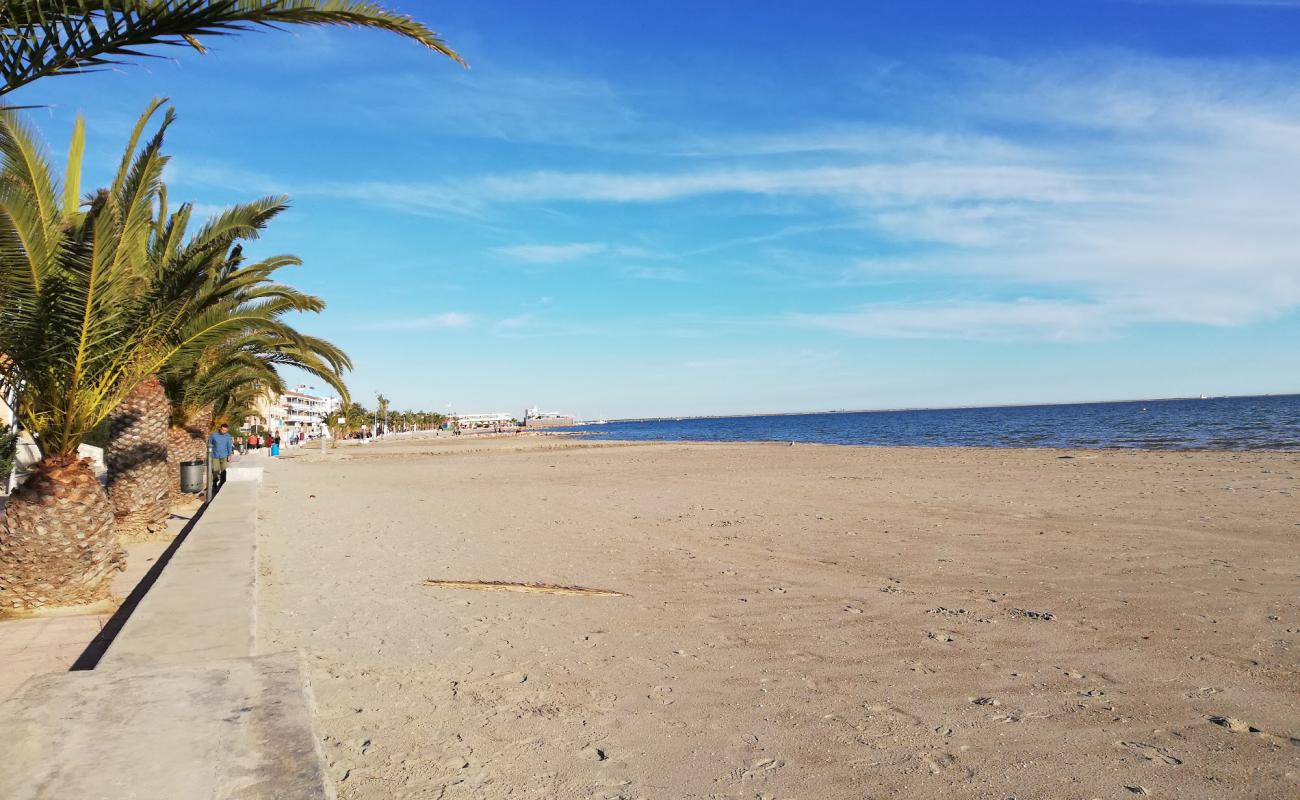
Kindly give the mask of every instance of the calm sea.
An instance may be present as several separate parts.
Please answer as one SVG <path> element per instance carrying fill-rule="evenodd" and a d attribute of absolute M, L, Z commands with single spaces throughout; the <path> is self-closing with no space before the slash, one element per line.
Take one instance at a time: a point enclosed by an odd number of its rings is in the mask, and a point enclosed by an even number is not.
<path fill-rule="evenodd" d="M 1300 395 L 979 408 L 827 413 L 614 422 L 570 428 L 602 439 L 623 440 L 724 441 L 783 441 L 859 445 L 1196 449 L 1246 450 L 1251 449 L 1300 450 Z"/>

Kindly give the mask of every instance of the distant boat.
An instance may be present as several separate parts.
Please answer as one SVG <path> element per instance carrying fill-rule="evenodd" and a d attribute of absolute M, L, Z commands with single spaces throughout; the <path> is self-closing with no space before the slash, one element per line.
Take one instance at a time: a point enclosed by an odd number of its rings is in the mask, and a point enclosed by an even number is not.
<path fill-rule="evenodd" d="M 1210 398 L 1203 394 L 1201 394 L 1199 399 L 1203 400 L 1207 400 Z"/>

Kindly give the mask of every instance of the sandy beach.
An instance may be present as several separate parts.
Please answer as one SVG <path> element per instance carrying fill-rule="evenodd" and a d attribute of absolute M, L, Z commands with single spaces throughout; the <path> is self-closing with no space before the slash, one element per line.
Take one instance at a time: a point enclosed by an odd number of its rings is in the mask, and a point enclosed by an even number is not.
<path fill-rule="evenodd" d="M 305 451 L 270 467 L 260 495 L 259 651 L 303 650 L 314 696 L 323 751 L 340 798 L 1127 798 L 1295 798 L 1300 775 L 1300 469 L 1296 454 L 873 448 L 747 444 L 604 444 L 580 439 L 511 437 L 344 446 L 324 457 Z M 539 582 L 617 591 L 622 598 L 430 588 L 427 579 Z"/>

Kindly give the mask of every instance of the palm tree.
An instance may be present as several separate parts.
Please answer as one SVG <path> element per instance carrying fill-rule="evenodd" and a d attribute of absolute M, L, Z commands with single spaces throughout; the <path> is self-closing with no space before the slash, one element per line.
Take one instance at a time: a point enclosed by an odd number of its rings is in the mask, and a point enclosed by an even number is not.
<path fill-rule="evenodd" d="M 148 254 L 166 158 L 161 154 L 162 136 L 174 117 L 169 110 L 153 136 L 140 146 L 141 135 L 161 104 L 155 103 L 145 112 L 133 132 L 112 185 L 78 202 L 85 124 L 79 119 L 73 129 L 64 184 L 61 189 L 36 135 L 13 111 L 0 111 L 0 352 L 7 357 L 0 366 L 0 391 L 21 386 L 16 412 L 23 426 L 36 436 L 43 455 L 20 490 L 9 500 L 0 530 L 0 607 L 23 608 L 90 602 L 107 597 L 111 572 L 121 561 L 111 504 L 88 464 L 76 457 L 79 443 L 152 375 L 181 354 L 199 352 L 236 331 L 275 314 L 284 301 L 271 300 L 249 304 L 235 313 L 192 314 L 192 306 L 202 300 L 210 275 L 202 269 L 176 270 L 165 282 L 154 279 Z"/>
<path fill-rule="evenodd" d="M 318 310 L 324 304 L 317 299 L 268 281 L 270 273 L 284 264 L 299 262 L 292 257 L 277 257 L 242 269 L 238 240 L 255 237 L 268 221 L 285 208 L 284 199 L 271 197 L 225 210 L 188 239 L 186 235 L 192 208 L 188 203 L 169 215 L 165 186 L 158 184 L 156 214 L 151 213 L 142 270 L 138 276 L 141 291 L 159 307 L 172 306 L 175 315 L 168 318 L 167 344 L 179 345 L 200 330 L 235 314 L 246 318 L 244 325 L 264 325 L 285 335 L 295 335 L 277 319 L 289 310 Z M 178 469 L 169 468 L 168 435 L 172 415 L 167 394 L 156 376 L 147 376 L 109 416 L 110 438 L 105 450 L 109 494 L 121 539 L 145 539 L 164 532 L 171 502 L 179 493 L 173 490 Z M 194 360 L 203 351 L 182 347 L 170 357 L 174 361 Z M 156 100 L 137 127 L 137 136 L 161 102 Z M 260 313 L 249 314 L 253 302 L 261 302 Z"/>
<path fill-rule="evenodd" d="M 144 419 L 151 421 L 149 457 L 126 465 L 122 481 L 128 488 L 137 485 L 125 475 L 138 476 L 149 490 L 127 494 L 119 504 L 113 492 L 120 531 L 148 536 L 172 501 L 181 500 L 177 479 L 181 461 L 205 457 L 205 440 L 217 411 L 224 410 L 230 394 L 251 381 L 284 391 L 275 366 L 291 364 L 321 377 L 346 395 L 340 373 L 352 366 L 345 353 L 325 340 L 300 334 L 282 319 L 289 311 L 322 311 L 324 301 L 272 280 L 272 273 L 283 267 L 302 263 L 295 256 L 279 255 L 246 266 L 243 261 L 241 241 L 255 237 L 286 206 L 282 198 L 270 198 L 227 209 L 187 239 L 186 234 L 192 208 L 186 203 L 169 216 L 163 191 L 150 256 L 159 293 L 186 289 L 194 282 L 191 276 L 206 275 L 201 288 L 187 308 L 190 319 L 174 331 L 173 340 L 178 342 L 223 316 L 241 316 L 246 322 L 225 338 L 202 350 L 182 349 L 162 368 L 160 390 L 134 395 L 113 414 L 129 420 Z M 122 448 L 132 451 L 139 448 L 128 442 Z"/>
<path fill-rule="evenodd" d="M 202 54 L 207 50 L 197 37 L 245 31 L 257 26 L 275 28 L 290 24 L 368 27 L 395 33 L 462 63 L 466 63 L 438 35 L 411 17 L 384 9 L 374 3 L 345 0 L 4 0 L 0 7 L 0 69 L 4 81 L 0 96 L 44 76 L 92 71 L 122 62 L 121 58 L 147 56 L 137 48 L 150 45 L 188 45 Z"/>
<path fill-rule="evenodd" d="M 167 436 L 167 456 L 168 482 L 173 499 L 179 499 L 177 478 L 181 461 L 203 458 L 206 452 L 206 438 L 214 421 L 226 420 L 233 414 L 251 407 L 262 393 L 284 393 L 286 388 L 277 369 L 282 366 L 293 366 L 319 377 L 340 392 L 346 404 L 349 394 L 340 374 L 351 367 L 350 359 L 338 348 L 325 340 L 300 334 L 289 337 L 261 329 L 235 334 L 207 350 L 198 358 L 168 365 L 160 375 L 170 406 L 170 429 Z"/>
<path fill-rule="evenodd" d="M 342 407 L 345 420 L 345 431 L 349 434 L 361 429 L 370 423 L 372 419 L 372 412 L 360 404 L 353 402 L 345 402 Z"/>

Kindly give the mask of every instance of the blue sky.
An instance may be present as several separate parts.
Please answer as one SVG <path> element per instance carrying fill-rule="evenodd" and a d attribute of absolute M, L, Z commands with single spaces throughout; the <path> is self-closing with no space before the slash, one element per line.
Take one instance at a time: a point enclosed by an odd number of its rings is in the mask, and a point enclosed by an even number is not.
<path fill-rule="evenodd" d="M 358 365 L 349 382 L 363 403 L 382 390 L 398 407 L 519 412 L 528 405 L 598 417 L 1036 402 L 1300 391 L 1300 2 L 945 2 L 796 4 L 734 1 L 710 3 L 389 3 L 438 29 L 473 66 L 469 71 L 382 33 L 304 29 L 213 39 L 208 57 L 177 49 L 141 67 L 42 81 L 10 96 L 15 103 L 48 105 L 31 115 L 59 150 L 78 111 L 88 117 L 90 178 L 108 175 L 134 118 L 152 96 L 169 96 L 180 116 L 169 137 L 171 194 L 210 210 L 272 192 L 292 195 L 293 207 L 254 248 L 304 257 L 288 280 L 327 299 L 329 310 L 301 325 L 346 347 Z"/>

